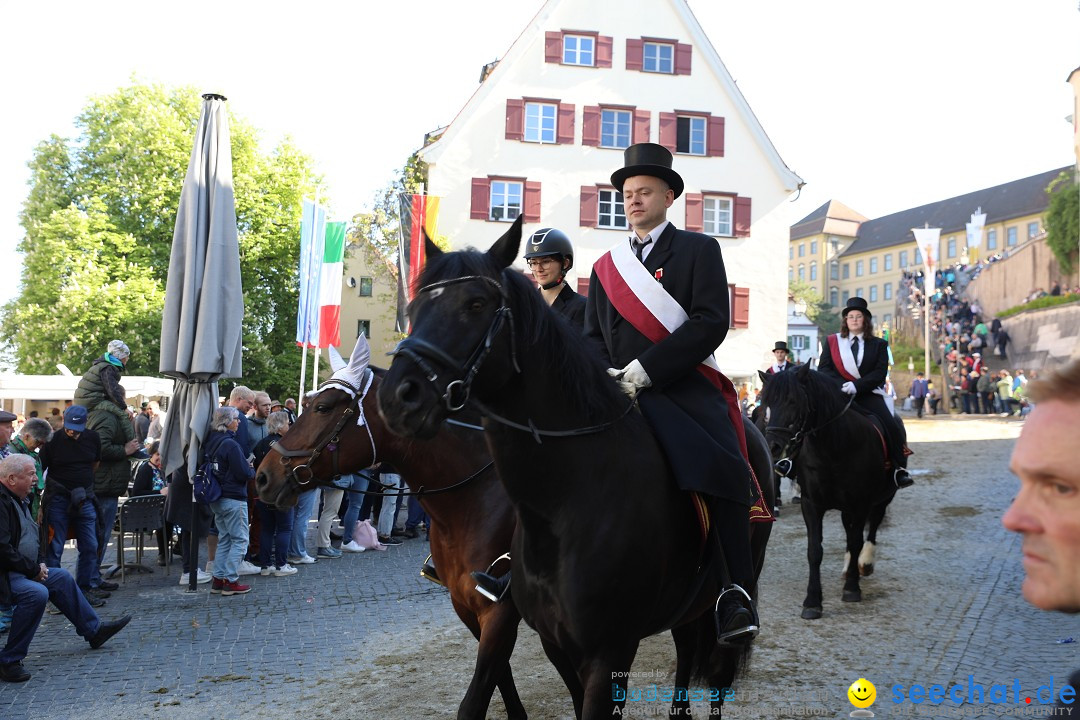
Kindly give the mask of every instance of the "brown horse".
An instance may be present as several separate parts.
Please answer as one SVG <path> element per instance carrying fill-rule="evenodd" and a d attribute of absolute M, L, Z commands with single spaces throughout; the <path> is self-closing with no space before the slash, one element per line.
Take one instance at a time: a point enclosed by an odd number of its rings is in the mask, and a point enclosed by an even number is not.
<path fill-rule="evenodd" d="M 366 370 L 361 375 L 372 372 L 369 389 L 359 388 L 353 396 L 341 388 L 325 387 L 309 401 L 308 407 L 258 468 L 256 482 L 261 500 L 282 507 L 294 505 L 300 492 L 314 485 L 328 485 L 334 476 L 363 469 L 380 460 L 391 462 L 414 493 L 422 489 L 419 500 L 433 521 L 429 536 L 431 553 L 438 573 L 448 589 L 456 614 L 480 642 L 473 677 L 456 717 L 481 720 L 485 716 L 496 685 L 500 691 L 510 719 L 525 719 L 527 715 L 518 695 L 509 663 L 516 640 L 520 616 L 513 602 L 491 603 L 477 592 L 469 571 L 486 568 L 492 560 L 510 548 L 515 522 L 513 511 L 491 465 L 481 432 L 447 424 L 429 440 L 406 440 L 387 432 L 376 410 L 375 394 L 384 370 Z M 356 424 L 361 413 L 366 424 Z M 437 492 L 468 480 L 445 492 Z"/>

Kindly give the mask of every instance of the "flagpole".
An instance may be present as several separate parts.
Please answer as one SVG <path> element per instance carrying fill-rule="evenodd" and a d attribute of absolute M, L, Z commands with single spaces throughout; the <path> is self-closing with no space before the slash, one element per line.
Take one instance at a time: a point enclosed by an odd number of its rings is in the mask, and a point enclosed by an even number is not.
<path fill-rule="evenodd" d="M 305 395 L 307 354 L 310 326 L 308 325 L 305 330 L 302 346 L 302 359 L 298 401 L 297 416 L 303 413 L 303 399 Z M 317 232 L 319 187 L 316 184 L 313 203 L 312 234 L 312 242 L 308 249 L 310 253 L 314 245 L 314 238 Z"/>

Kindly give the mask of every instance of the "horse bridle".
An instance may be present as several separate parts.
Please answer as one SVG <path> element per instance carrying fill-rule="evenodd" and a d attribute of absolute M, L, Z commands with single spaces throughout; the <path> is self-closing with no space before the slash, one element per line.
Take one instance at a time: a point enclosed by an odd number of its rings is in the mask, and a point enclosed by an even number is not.
<path fill-rule="evenodd" d="M 352 400 L 328 434 L 310 450 L 302 449 L 294 450 L 282 447 L 280 440 L 271 444 L 270 449 L 281 456 L 280 462 L 287 470 L 287 477 L 302 489 L 316 480 L 311 466 L 325 450 L 330 453 L 333 473 L 332 479 L 340 478 L 338 450 L 340 442 L 340 433 L 354 417 L 363 422 L 371 443 L 374 464 L 377 457 L 377 451 L 370 425 L 363 416 L 362 403 L 373 382 L 374 374 L 369 367 L 365 372 L 366 381 L 362 389 L 344 380 L 332 379 L 321 384 L 318 389 L 319 393 L 330 388 L 340 389 L 352 395 Z M 304 464 L 292 465 L 292 458 L 308 456 Z M 301 479 L 299 474 L 302 469 L 306 474 L 306 479 Z"/>
<path fill-rule="evenodd" d="M 510 326 L 511 360 L 516 373 L 522 373 L 517 360 L 516 337 L 512 311 L 508 304 L 509 296 L 504 286 L 495 279 L 480 275 L 472 275 L 440 281 L 424 286 L 417 291 L 417 296 L 444 287 L 465 282 L 480 281 L 488 283 L 498 291 L 501 302 L 486 332 L 462 368 L 454 372 L 458 362 L 442 349 L 414 335 L 401 340 L 390 356 L 402 355 L 414 362 L 423 372 L 428 382 L 438 391 L 438 373 L 427 360 L 434 360 L 448 368 L 458 378 L 447 383 L 440 398 L 451 413 L 460 411 L 468 403 L 473 381 L 487 355 L 491 352 L 494 340 L 505 324 Z M 530 434 L 541 445 L 541 437 L 572 437 L 606 431 L 630 412 L 636 402 L 632 397 L 625 410 L 612 420 L 597 425 L 566 430 L 544 430 L 537 427 L 530 418 L 526 424 L 515 422 L 496 413 L 475 400 L 474 404 L 487 417 L 501 424 Z"/>
<path fill-rule="evenodd" d="M 793 430 L 789 427 L 777 425 L 767 425 L 765 429 L 765 435 L 785 433 L 790 435 L 782 450 L 782 457 L 773 464 L 779 470 L 786 461 L 786 470 L 790 471 L 795 457 L 801 449 L 803 441 L 808 437 L 818 432 L 845 414 L 853 403 L 855 396 L 851 394 L 848 401 L 840 412 L 816 427 L 806 430 L 810 420 L 811 412 L 807 412 L 803 419 L 802 426 L 797 430 Z M 787 472 L 781 472 L 782 475 L 787 476 Z"/>

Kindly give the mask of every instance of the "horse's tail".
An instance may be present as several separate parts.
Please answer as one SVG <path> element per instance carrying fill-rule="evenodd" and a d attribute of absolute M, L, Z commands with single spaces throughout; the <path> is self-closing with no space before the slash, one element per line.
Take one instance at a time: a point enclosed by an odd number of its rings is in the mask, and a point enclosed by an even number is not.
<path fill-rule="evenodd" d="M 741 647 L 722 646 L 717 643 L 715 621 L 712 612 L 705 612 L 695 622 L 695 633 L 696 642 L 691 663 L 690 675 L 692 684 L 716 689 L 725 694 L 732 688 L 735 678 L 741 676 L 748 669 L 752 651 L 752 643 Z"/>

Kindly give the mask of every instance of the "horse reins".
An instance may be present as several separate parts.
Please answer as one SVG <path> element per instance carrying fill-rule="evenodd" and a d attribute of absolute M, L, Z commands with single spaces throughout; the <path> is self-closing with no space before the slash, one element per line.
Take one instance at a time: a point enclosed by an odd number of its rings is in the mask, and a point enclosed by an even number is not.
<path fill-rule="evenodd" d="M 454 379 L 447 384 L 440 398 L 451 413 L 460 411 L 468 403 L 472 383 L 479 371 L 480 366 L 492 349 L 493 341 L 505 324 L 510 325 L 511 360 L 516 373 L 521 373 L 517 360 L 515 332 L 512 312 L 508 304 L 508 293 L 502 284 L 490 277 L 479 275 L 471 275 L 440 281 L 424 286 L 417 291 L 417 296 L 454 284 L 475 281 L 486 282 L 498 290 L 501 302 L 486 333 L 469 357 L 462 369 L 457 372 L 461 379 Z M 499 415 L 475 399 L 473 403 L 484 415 L 505 426 L 530 434 L 538 444 L 542 444 L 541 437 L 572 437 L 603 432 L 609 429 L 631 412 L 635 404 L 634 398 L 619 415 L 611 420 L 597 425 L 566 430 L 546 430 L 538 428 L 530 418 L 525 425 Z M 400 342 L 390 356 L 402 355 L 414 362 L 421 370 L 430 384 L 437 388 L 438 373 L 427 360 L 434 360 L 450 368 L 455 368 L 457 361 L 440 348 L 412 334 Z"/>
<path fill-rule="evenodd" d="M 784 447 L 784 457 L 777 461 L 778 463 L 785 459 L 792 461 L 801 449 L 802 443 L 806 438 L 817 433 L 833 422 L 837 420 L 845 414 L 853 403 L 855 396 L 851 395 L 848 401 L 840 412 L 817 427 L 806 430 L 808 418 L 804 419 L 803 427 L 796 431 L 784 426 L 767 426 L 764 434 L 775 433 L 786 433 L 791 436 Z"/>

